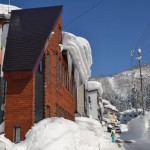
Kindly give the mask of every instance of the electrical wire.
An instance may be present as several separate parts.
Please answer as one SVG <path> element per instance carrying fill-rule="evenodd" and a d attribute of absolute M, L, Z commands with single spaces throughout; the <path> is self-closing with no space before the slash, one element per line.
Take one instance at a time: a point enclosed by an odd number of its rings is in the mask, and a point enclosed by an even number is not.
<path fill-rule="evenodd" d="M 141 35 L 135 46 L 136 48 L 138 46 L 139 47 L 141 43 L 141 41 L 143 41 L 145 37 L 144 37 L 147 32 L 147 31 L 150 26 L 150 22 L 149 22 Z"/>
<path fill-rule="evenodd" d="M 63 26 L 63 28 L 65 28 L 80 18 L 88 13 L 95 8 L 105 0 L 101 0 L 99 1 L 91 7 L 81 14 L 70 21 Z"/>

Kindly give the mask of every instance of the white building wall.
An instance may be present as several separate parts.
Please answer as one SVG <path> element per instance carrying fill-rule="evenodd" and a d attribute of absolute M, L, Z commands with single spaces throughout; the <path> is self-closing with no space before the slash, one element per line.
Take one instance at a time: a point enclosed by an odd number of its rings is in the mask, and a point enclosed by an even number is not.
<path fill-rule="evenodd" d="M 89 116 L 89 117 L 94 119 L 98 119 L 98 112 L 97 97 L 97 90 L 93 90 L 95 91 L 91 91 L 87 93 L 87 116 Z"/>
<path fill-rule="evenodd" d="M 84 106 L 84 94 L 85 96 L 84 91 L 84 85 L 83 84 L 77 87 L 77 111 L 80 115 L 84 115 L 85 114 L 84 109 L 85 111 Z"/>

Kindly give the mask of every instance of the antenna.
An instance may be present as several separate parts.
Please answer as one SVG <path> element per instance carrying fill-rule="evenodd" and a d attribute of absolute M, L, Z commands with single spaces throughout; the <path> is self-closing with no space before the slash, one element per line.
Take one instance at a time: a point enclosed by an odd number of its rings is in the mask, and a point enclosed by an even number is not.
<path fill-rule="evenodd" d="M 9 12 L 10 0 L 8 2 L 8 15 L 9 13 Z"/>

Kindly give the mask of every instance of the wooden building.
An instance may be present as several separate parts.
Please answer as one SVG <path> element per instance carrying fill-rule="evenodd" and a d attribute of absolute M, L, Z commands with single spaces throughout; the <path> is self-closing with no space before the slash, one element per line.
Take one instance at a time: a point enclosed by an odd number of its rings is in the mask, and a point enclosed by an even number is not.
<path fill-rule="evenodd" d="M 62 41 L 62 14 L 63 6 L 54 6 L 52 7 L 38 8 L 18 10 L 12 11 L 8 36 L 7 41 L 6 49 L 3 68 L 4 73 L 4 77 L 7 82 L 6 100 L 5 113 L 5 136 L 12 141 L 17 143 L 24 139 L 27 132 L 34 124 L 45 118 L 50 117 L 56 117 L 54 116 L 63 117 L 74 121 L 75 104 L 76 98 L 76 91 L 73 69 L 71 80 L 69 80 L 67 58 L 67 54 L 65 50 L 61 51 L 59 45 Z"/>

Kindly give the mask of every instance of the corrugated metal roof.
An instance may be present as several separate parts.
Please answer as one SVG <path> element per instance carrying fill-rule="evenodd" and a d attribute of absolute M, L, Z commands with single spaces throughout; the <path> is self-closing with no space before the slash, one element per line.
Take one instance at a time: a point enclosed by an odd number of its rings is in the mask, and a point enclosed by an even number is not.
<path fill-rule="evenodd" d="M 50 7 L 38 8 L 28 9 L 18 10 L 12 11 L 10 22 L 9 32 L 8 33 L 7 42 L 4 60 L 3 70 L 4 72 L 17 71 L 30 71 L 34 70 L 35 65 L 38 60 L 39 62 L 39 57 L 42 57 L 42 52 L 43 54 L 45 44 L 50 34 L 54 29 L 57 22 L 62 12 L 62 6 L 54 6 Z"/>

